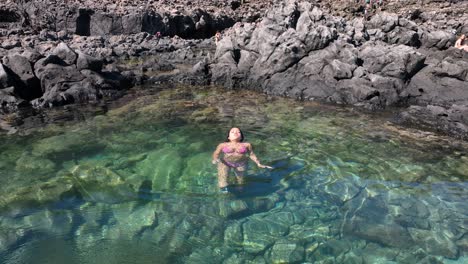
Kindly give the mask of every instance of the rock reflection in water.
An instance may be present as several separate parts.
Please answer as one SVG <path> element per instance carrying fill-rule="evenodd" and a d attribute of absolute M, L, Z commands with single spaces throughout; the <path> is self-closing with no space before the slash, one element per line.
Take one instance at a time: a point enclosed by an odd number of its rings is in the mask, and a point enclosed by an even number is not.
<path fill-rule="evenodd" d="M 363 263 L 390 262 L 402 263 L 467 261 L 468 242 L 466 221 L 468 212 L 466 144 L 432 135 L 428 138 L 410 137 L 411 131 L 402 131 L 388 124 L 383 117 L 362 115 L 351 109 L 296 102 L 242 91 L 236 92 L 199 87 L 176 87 L 169 90 L 151 91 L 113 107 L 100 115 L 59 125 L 51 124 L 38 128 L 28 128 L 28 135 L 1 135 L 0 176 L 0 259 L 2 263 L 27 263 L 34 259 L 52 262 L 67 259 L 69 263 L 95 263 L 100 259 L 111 260 L 115 263 L 154 262 L 155 258 L 165 263 L 240 263 L 295 263 L 308 262 Z M 249 168 L 245 186 L 227 195 L 218 194 L 216 184 L 216 169 L 210 164 L 210 156 L 216 143 L 223 140 L 226 129 L 234 125 L 242 127 L 263 163 L 274 166 L 274 170 L 261 170 L 253 166 Z M 41 249 L 52 240 L 61 246 L 60 254 Z"/>

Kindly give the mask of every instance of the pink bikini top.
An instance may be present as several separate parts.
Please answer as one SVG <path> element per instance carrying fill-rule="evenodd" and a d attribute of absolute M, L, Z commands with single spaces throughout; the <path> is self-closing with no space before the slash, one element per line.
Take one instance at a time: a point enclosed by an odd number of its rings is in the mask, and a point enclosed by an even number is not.
<path fill-rule="evenodd" d="M 235 149 L 233 148 L 231 148 L 227 146 L 226 146 L 222 148 L 222 151 L 225 153 L 231 153 L 235 152 Z M 243 154 L 247 153 L 247 149 L 246 146 L 242 145 L 237 151 L 238 152 L 236 153 Z"/>

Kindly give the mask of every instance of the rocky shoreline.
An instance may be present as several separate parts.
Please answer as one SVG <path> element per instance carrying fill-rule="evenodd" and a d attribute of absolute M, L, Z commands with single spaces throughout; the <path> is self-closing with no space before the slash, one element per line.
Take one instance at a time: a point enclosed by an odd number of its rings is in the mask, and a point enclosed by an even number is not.
<path fill-rule="evenodd" d="M 358 1 L 284 1 L 274 4 L 270 1 L 119 1 L 115 4 L 104 1 L 97 3 L 86 1 L 41 1 L 9 0 L 0 6 L 0 110 L 3 116 L 33 107 L 39 109 L 70 104 L 95 102 L 121 97 L 128 88 L 137 85 L 165 83 L 183 83 L 201 85 L 220 85 L 230 89 L 251 89 L 274 95 L 338 104 L 353 105 L 374 111 L 397 108 L 396 123 L 442 133 L 468 140 L 468 53 L 452 47 L 457 36 L 468 33 L 468 1 L 384 1 L 384 5 L 370 8 L 365 18 L 363 10 L 364 4 Z M 222 31 L 221 39 L 215 42 L 216 31 Z"/>

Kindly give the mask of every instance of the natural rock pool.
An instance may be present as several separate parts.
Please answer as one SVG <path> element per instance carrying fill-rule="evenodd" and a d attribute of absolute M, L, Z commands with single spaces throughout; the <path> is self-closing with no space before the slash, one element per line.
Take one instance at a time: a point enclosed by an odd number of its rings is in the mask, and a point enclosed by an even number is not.
<path fill-rule="evenodd" d="M 354 109 L 300 102 L 243 91 L 230 91 L 199 87 L 178 87 L 160 92 L 150 88 L 103 113 L 78 121 L 56 123 L 10 135 L 1 135 L 0 170 L 0 263 L 346 263 L 468 263 L 468 240 L 468 145 L 464 142 L 392 126 L 384 114 L 377 116 L 359 112 Z M 262 163 L 273 166 L 274 170 L 265 170 L 250 166 L 243 191 L 225 195 L 218 192 L 215 166 L 211 165 L 211 154 L 231 126 L 240 126 Z"/>

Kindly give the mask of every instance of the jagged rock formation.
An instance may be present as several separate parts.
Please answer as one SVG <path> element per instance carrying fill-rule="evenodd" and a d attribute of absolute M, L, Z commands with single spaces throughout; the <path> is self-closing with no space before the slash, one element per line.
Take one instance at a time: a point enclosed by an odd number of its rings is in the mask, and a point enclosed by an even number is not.
<path fill-rule="evenodd" d="M 117 72 L 102 71 L 103 62 L 80 51 L 75 52 L 64 43 L 60 43 L 45 56 L 35 51 L 28 50 L 21 53 L 13 53 L 4 57 L 0 65 L 1 87 L 3 92 L 0 96 L 0 100 L 3 110 L 11 111 L 24 104 L 26 100 L 36 107 L 49 107 L 71 103 L 83 103 L 97 101 L 105 95 L 109 97 L 114 96 L 120 91 L 129 87 L 132 82 Z"/>
<path fill-rule="evenodd" d="M 392 106 L 405 106 L 411 104 L 423 107 L 404 113 L 399 121 L 412 123 L 419 118 L 411 118 L 413 113 L 424 112 L 422 122 L 432 124 L 431 119 L 435 119 L 442 124 L 425 126 L 447 131 L 464 138 L 468 135 L 468 123 L 466 112 L 468 104 L 468 57 L 465 52 L 452 48 L 455 38 L 453 33 L 442 30 L 434 31 L 398 15 L 384 12 L 378 13 L 368 20 L 356 18 L 350 21 L 330 15 L 309 2 L 285 1 L 269 11 L 259 24 L 247 23 L 237 24 L 225 34 L 225 38 L 218 45 L 214 62 L 211 66 L 213 82 L 228 87 L 235 88 L 239 87 L 256 89 L 266 93 L 297 98 L 303 100 L 316 100 L 341 104 L 348 104 L 361 106 L 371 109 L 382 109 Z M 434 117 L 434 111 L 423 111 L 430 106 L 439 109 Z"/>
<path fill-rule="evenodd" d="M 468 138 L 467 108 L 468 104 L 467 53 L 452 47 L 458 33 L 468 33 L 468 15 L 464 11 L 468 5 L 465 1 L 384 1 L 384 6 L 367 7 L 360 1 L 282 1 L 265 13 L 271 7 L 272 1 L 252 1 L 244 3 L 237 1 L 135 1 L 128 3 L 122 0 L 116 3 L 70 0 L 65 2 L 57 1 L 10 0 L 0 5 L 0 59 L 0 88 L 2 111 L 14 111 L 19 107 L 30 105 L 44 107 L 79 102 L 95 101 L 101 98 L 119 96 L 122 88 L 136 83 L 185 82 L 201 84 L 219 84 L 231 89 L 238 88 L 255 89 L 266 93 L 302 99 L 355 105 L 374 110 L 392 107 L 402 107 L 396 122 L 433 129 L 463 138 Z M 118 59 L 139 57 L 157 54 L 157 59 L 150 59 L 135 69 L 116 65 Z M 174 71 L 171 75 L 151 76 L 145 73 L 156 69 Z M 212 37 L 217 30 L 224 30 L 222 38 L 215 47 Z M 181 63 L 194 66 L 190 71 L 179 71 L 174 65 Z"/>
<path fill-rule="evenodd" d="M 243 19 L 235 11 L 239 5 L 232 2 L 217 2 L 193 1 L 189 3 L 179 2 L 175 1 L 164 5 L 164 1 L 133 1 L 129 4 L 124 1 L 110 2 L 102 1 L 98 2 L 92 1 L 62 1 L 42 0 L 38 1 L 18 0 L 11 2 L 3 11 L 6 15 L 2 22 L 17 22 L 16 27 L 20 23 L 24 30 L 30 30 L 38 32 L 42 30 L 48 30 L 56 32 L 62 31 L 71 34 L 75 34 L 83 36 L 104 36 L 122 34 L 133 34 L 143 32 L 154 34 L 159 31 L 162 36 L 173 36 L 177 35 L 184 38 L 206 38 L 214 35 L 216 31 L 232 26 L 234 22 Z M 250 16 L 259 17 L 258 13 Z"/>

